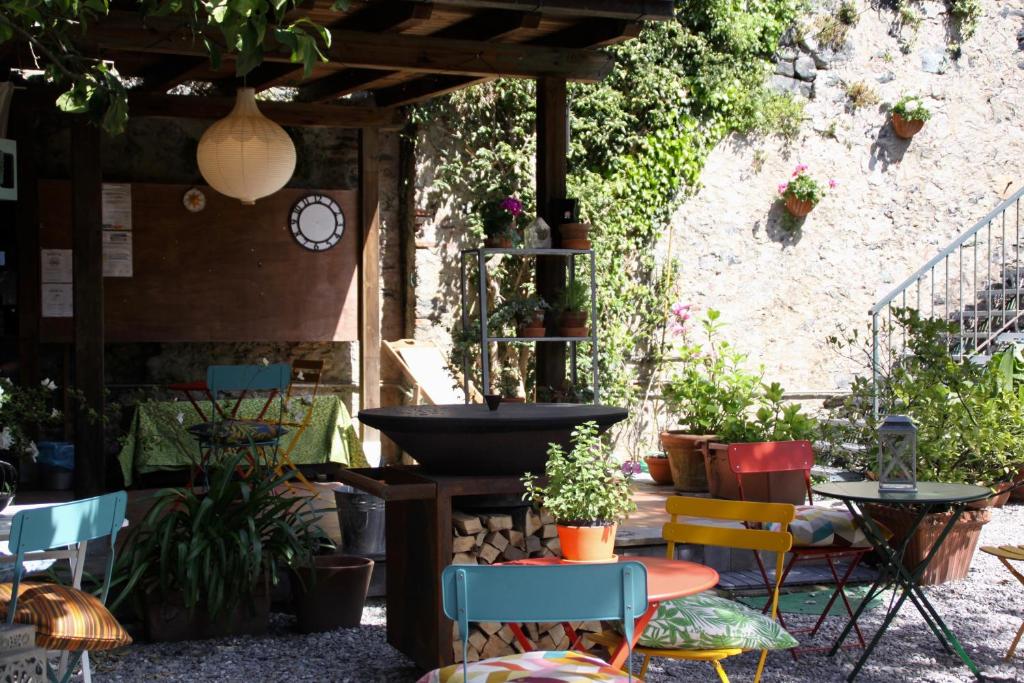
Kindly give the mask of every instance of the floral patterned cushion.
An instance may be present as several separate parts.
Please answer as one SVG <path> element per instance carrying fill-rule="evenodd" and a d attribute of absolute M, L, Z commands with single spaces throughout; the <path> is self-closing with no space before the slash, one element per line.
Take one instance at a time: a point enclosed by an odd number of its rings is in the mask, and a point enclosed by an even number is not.
<path fill-rule="evenodd" d="M 536 651 L 487 659 L 468 664 L 468 679 L 464 678 L 462 664 L 451 665 L 431 672 L 419 679 L 418 683 L 503 683 L 510 681 L 545 683 L 591 681 L 624 683 L 629 680 L 625 672 L 613 668 L 604 661 L 579 652 L 565 651 Z"/>
<path fill-rule="evenodd" d="M 189 432 L 195 436 L 202 442 L 227 447 L 244 447 L 251 443 L 258 444 L 271 442 L 286 434 L 287 430 L 280 425 L 256 420 L 227 419 L 221 421 L 197 424 L 189 428 Z"/>
<path fill-rule="evenodd" d="M 739 648 L 745 650 L 775 650 L 795 647 L 798 643 L 778 622 L 759 612 L 750 609 L 743 605 L 710 593 L 699 594 L 661 603 L 655 615 L 640 637 L 639 644 L 650 648 L 700 650 Z"/>

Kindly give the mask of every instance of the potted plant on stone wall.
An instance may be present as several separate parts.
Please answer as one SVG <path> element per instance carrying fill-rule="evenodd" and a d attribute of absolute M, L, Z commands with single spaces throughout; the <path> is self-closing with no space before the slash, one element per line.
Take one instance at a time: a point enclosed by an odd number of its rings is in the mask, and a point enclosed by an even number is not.
<path fill-rule="evenodd" d="M 809 214 L 825 195 L 824 186 L 807 172 L 808 168 L 807 164 L 798 164 L 792 173 L 790 180 L 779 185 L 777 190 L 782 197 L 787 211 L 796 218 L 802 218 Z M 828 188 L 835 188 L 837 184 L 834 179 L 829 179 Z"/>
<path fill-rule="evenodd" d="M 317 524 L 322 512 L 314 509 L 309 497 L 282 496 L 281 489 L 295 473 L 277 474 L 264 466 L 256 466 L 246 478 L 238 476 L 237 469 L 245 459 L 245 452 L 236 452 L 211 471 L 206 491 L 188 488 L 165 489 L 155 494 L 153 506 L 141 521 L 131 527 L 117 561 L 113 586 L 116 596 L 111 609 L 130 597 L 143 617 L 150 640 L 168 641 L 265 632 L 269 620 L 270 586 L 277 583 L 281 567 L 309 566 L 323 536 Z"/>
<path fill-rule="evenodd" d="M 589 335 L 588 320 L 588 311 L 590 295 L 589 287 L 581 280 L 577 279 L 567 284 L 563 294 L 558 308 L 559 312 L 558 327 L 560 336 L 567 337 L 585 337 Z"/>
<path fill-rule="evenodd" d="M 485 203 L 482 213 L 482 218 L 485 236 L 485 246 L 495 248 L 511 248 L 519 236 L 520 222 L 523 211 L 522 202 L 514 196 L 510 195 L 500 200 Z"/>
<path fill-rule="evenodd" d="M 904 95 L 892 106 L 891 115 L 893 129 L 897 136 L 904 139 L 910 139 L 920 131 L 931 116 L 931 112 L 925 105 L 921 97 L 913 95 Z"/>
<path fill-rule="evenodd" d="M 914 310 L 896 310 L 893 316 L 892 336 L 884 329 L 881 338 L 902 339 L 906 333 L 905 348 L 883 349 L 879 380 L 873 386 L 870 368 L 854 379 L 849 396 L 831 409 L 824 436 L 831 450 L 846 460 L 842 464 L 875 477 L 878 450 L 877 427 L 886 414 L 908 414 L 917 427 L 917 480 L 983 485 L 993 488 L 993 497 L 964 512 L 921 580 L 929 585 L 966 576 L 983 526 L 991 518 L 988 506 L 1005 495 L 1006 484 L 1024 463 L 1024 421 L 1007 417 L 1024 415 L 1024 387 L 1014 348 L 994 355 L 987 365 L 956 361 L 950 354 L 947 340 L 958 335 L 957 326 L 943 320 L 923 318 Z M 913 567 L 926 555 L 951 512 L 929 514 L 909 542 L 904 557 L 905 566 Z M 894 532 L 897 544 L 907 538 L 914 512 L 903 507 L 873 506 L 872 515 Z M 833 337 L 828 341 L 846 358 L 853 352 L 870 354 L 856 334 L 844 339 Z M 872 408 L 876 390 L 880 408 L 877 418 Z M 843 448 L 847 444 L 855 444 L 858 449 Z"/>
<path fill-rule="evenodd" d="M 716 438 L 728 416 L 743 413 L 753 403 L 760 376 L 744 369 L 747 357 L 721 338 L 720 312 L 710 308 L 700 323 L 700 341 L 691 341 L 688 323 L 691 316 L 689 305 L 678 303 L 673 305 L 669 325 L 673 334 L 681 338 L 678 348 L 679 362 L 662 388 L 662 397 L 666 413 L 677 427 L 660 432 L 660 442 L 668 457 L 676 490 L 687 492 L 708 491 L 708 477 L 702 446 Z"/>
<path fill-rule="evenodd" d="M 632 500 L 630 487 L 631 477 L 639 468 L 639 463 L 630 460 L 620 465 L 613 455 L 609 442 L 599 434 L 597 423 L 592 421 L 578 426 L 571 434 L 571 448 L 568 452 L 558 444 L 550 443 L 545 471 L 546 482 L 541 484 L 538 477 L 528 472 L 521 478 L 525 487 L 524 499 L 546 510 L 555 517 L 563 558 L 569 561 L 599 561 L 612 559 L 618 522 L 637 507 Z"/>

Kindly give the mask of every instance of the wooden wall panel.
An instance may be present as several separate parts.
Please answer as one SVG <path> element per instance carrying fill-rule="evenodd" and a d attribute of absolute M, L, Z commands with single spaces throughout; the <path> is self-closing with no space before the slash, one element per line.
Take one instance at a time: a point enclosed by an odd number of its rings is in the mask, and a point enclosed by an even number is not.
<path fill-rule="evenodd" d="M 208 206 L 198 214 L 187 211 L 182 204 L 185 185 L 133 183 L 133 278 L 104 278 L 106 342 L 270 341 L 351 341 L 359 338 L 357 269 L 360 223 L 357 191 L 284 189 L 247 207 L 204 186 Z M 290 208 L 300 197 L 315 191 L 335 198 L 345 214 L 346 226 L 342 242 L 326 252 L 311 252 L 297 245 L 287 226 Z M 40 181 L 40 248 L 71 248 L 70 187 L 66 181 Z M 40 334 L 44 341 L 71 341 L 71 319 L 42 318 Z"/>

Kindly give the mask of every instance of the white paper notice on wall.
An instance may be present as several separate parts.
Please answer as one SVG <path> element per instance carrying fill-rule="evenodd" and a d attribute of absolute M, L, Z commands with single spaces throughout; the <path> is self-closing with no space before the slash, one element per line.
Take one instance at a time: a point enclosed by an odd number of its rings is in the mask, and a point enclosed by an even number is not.
<path fill-rule="evenodd" d="M 72 250 L 68 249 L 41 249 L 41 283 L 72 283 L 73 279 Z"/>
<path fill-rule="evenodd" d="M 68 318 L 73 317 L 73 284 L 45 283 L 42 286 L 41 316 L 49 318 Z"/>
<path fill-rule="evenodd" d="M 126 183 L 104 183 L 102 187 L 102 226 L 104 230 L 132 231 L 132 194 L 131 185 Z"/>
<path fill-rule="evenodd" d="M 133 277 L 132 237 L 132 232 L 110 230 L 104 230 L 102 235 L 103 243 L 103 277 Z"/>

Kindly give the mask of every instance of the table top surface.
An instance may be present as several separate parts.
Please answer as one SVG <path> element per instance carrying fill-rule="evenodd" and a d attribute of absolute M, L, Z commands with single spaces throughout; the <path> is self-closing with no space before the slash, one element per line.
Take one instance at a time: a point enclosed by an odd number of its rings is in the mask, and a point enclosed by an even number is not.
<path fill-rule="evenodd" d="M 877 481 L 860 481 L 858 482 L 834 482 L 814 486 L 813 491 L 820 495 L 855 502 L 883 503 L 901 505 L 935 505 L 972 502 L 993 495 L 989 488 L 974 485 L 932 482 L 917 482 L 917 491 L 879 491 Z"/>
<path fill-rule="evenodd" d="M 492 411 L 484 404 L 452 404 L 395 406 L 362 410 L 358 413 L 360 420 L 374 427 L 383 428 L 414 425 L 418 428 L 431 428 L 444 429 L 474 427 L 504 428 L 543 427 L 566 425 L 574 426 L 588 420 L 594 420 L 603 425 L 612 424 L 626 418 L 629 412 L 624 408 L 600 405 L 557 403 L 502 403 L 497 410 Z"/>
<path fill-rule="evenodd" d="M 714 568 L 692 562 L 680 560 L 672 560 L 662 557 L 619 555 L 618 562 L 633 561 L 646 565 L 649 602 L 661 602 L 696 594 L 713 588 L 719 583 L 719 574 Z M 506 564 L 550 565 L 563 564 L 560 558 L 530 558 L 532 559 L 514 561 Z"/>

